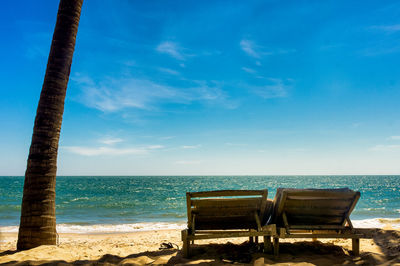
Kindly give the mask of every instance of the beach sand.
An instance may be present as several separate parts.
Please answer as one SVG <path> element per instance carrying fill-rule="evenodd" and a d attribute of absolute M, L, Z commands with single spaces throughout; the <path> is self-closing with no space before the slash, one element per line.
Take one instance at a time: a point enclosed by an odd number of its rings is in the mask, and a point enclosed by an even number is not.
<path fill-rule="evenodd" d="M 351 256 L 351 240 L 323 240 L 319 241 L 301 240 L 281 240 L 280 255 L 277 259 L 271 255 L 260 252 L 257 245 L 248 243 L 246 238 L 222 239 L 197 241 L 193 246 L 191 259 L 183 259 L 180 251 L 175 248 L 159 250 L 160 244 L 164 242 L 176 243 L 181 249 L 180 230 L 166 230 L 143 232 L 103 234 L 59 234 L 59 244 L 55 246 L 41 246 L 30 250 L 18 252 L 15 250 L 17 233 L 0 233 L 0 264 L 19 265 L 67 265 L 71 264 L 80 265 L 141 265 L 145 264 L 198 265 L 325 265 L 400 265 L 400 231 L 387 228 L 385 230 L 376 228 L 373 239 L 361 239 L 360 257 Z"/>

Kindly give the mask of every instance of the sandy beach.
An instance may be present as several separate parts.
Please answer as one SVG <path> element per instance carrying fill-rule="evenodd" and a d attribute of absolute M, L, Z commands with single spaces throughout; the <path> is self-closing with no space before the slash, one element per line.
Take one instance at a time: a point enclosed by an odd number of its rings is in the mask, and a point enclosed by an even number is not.
<path fill-rule="evenodd" d="M 44 264 L 59 265 L 142 265 L 147 264 L 162 265 L 166 264 L 175 265 L 302 265 L 400 265 L 400 231 L 388 227 L 384 229 L 376 229 L 373 239 L 361 239 L 361 245 L 360 256 L 351 256 L 351 240 L 340 239 L 315 241 L 305 240 L 282 240 L 279 257 L 275 258 L 271 255 L 260 252 L 257 245 L 249 244 L 246 238 L 239 238 L 197 241 L 193 247 L 193 256 L 189 259 L 182 258 L 181 251 L 176 248 L 159 250 L 161 243 L 170 242 L 181 248 L 180 230 L 166 230 L 130 233 L 96 234 L 59 234 L 59 244 L 55 246 L 41 246 L 30 250 L 18 252 L 15 250 L 17 233 L 2 233 L 0 237 L 0 264 L 13 265 L 40 265 Z"/>
<path fill-rule="evenodd" d="M 2 63 L 0 69 L 0 265 L 380 265 L 400 265 L 400 67 L 400 1 L 259 1 L 131 1 L 44 0 L 38 1 L 3 1 L 0 11 Z"/>

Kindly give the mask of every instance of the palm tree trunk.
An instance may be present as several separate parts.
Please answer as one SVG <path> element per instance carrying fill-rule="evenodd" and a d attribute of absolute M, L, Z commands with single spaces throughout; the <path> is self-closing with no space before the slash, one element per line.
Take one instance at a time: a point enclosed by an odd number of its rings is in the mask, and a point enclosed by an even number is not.
<path fill-rule="evenodd" d="M 57 164 L 57 152 L 64 108 L 64 103 L 70 71 L 83 0 L 60 0 L 57 18 L 43 85 L 37 110 L 25 176 L 17 249 L 21 250 L 28 249 L 42 245 L 55 245 L 57 239 L 55 209 L 55 191 Z"/>

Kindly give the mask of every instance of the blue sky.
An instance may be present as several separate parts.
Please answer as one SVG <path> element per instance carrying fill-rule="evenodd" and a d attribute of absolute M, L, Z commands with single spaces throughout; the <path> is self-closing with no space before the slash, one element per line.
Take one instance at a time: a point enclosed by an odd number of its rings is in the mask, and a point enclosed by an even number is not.
<path fill-rule="evenodd" d="M 396 1 L 237 1 L 134 1 L 86 0 L 83 8 L 66 100 L 58 160 L 58 175 L 160 175 L 257 174 L 400 174 L 400 4 Z M 24 175 L 34 118 L 42 84 L 59 1 L 4 2 L 0 14 L 1 51 L 0 78 L 0 175 Z"/>

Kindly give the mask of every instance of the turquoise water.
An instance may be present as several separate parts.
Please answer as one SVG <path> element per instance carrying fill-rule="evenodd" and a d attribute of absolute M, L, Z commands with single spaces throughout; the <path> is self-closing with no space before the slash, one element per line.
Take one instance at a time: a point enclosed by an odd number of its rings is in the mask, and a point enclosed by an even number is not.
<path fill-rule="evenodd" d="M 184 222 L 186 217 L 185 192 L 224 189 L 269 189 L 268 197 L 273 199 L 277 187 L 314 188 L 334 188 L 347 187 L 361 192 L 361 197 L 352 215 L 355 220 L 379 218 L 400 218 L 400 176 L 201 176 L 169 176 L 121 177 L 117 176 L 101 177 L 77 177 L 62 176 L 57 178 L 56 198 L 57 224 L 83 225 L 152 223 L 163 222 L 167 223 Z M 0 226 L 18 226 L 23 186 L 23 177 L 0 177 Z"/>

